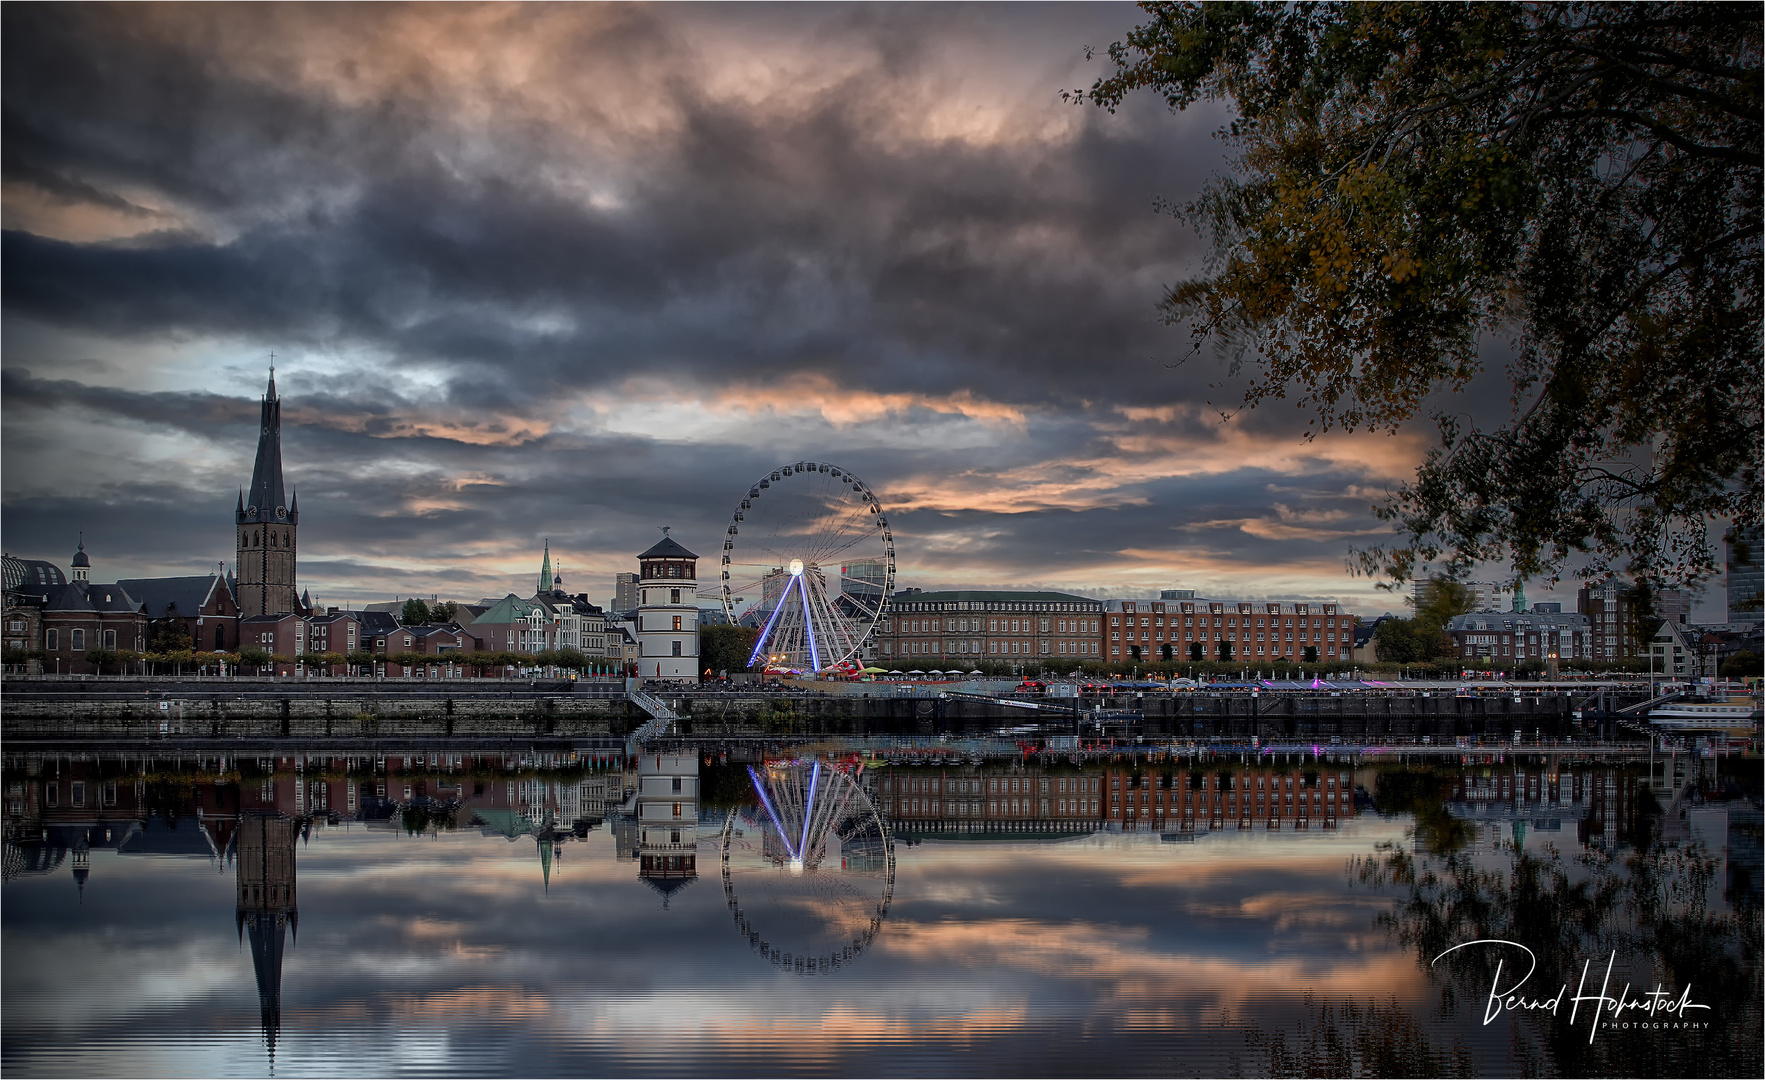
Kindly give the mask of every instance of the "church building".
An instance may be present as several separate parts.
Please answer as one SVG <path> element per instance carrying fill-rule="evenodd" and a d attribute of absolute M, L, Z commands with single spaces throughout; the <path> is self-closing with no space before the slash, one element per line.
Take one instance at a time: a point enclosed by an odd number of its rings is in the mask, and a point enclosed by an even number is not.
<path fill-rule="evenodd" d="M 280 405 L 272 366 L 267 392 L 262 403 L 259 444 L 250 489 L 241 491 L 236 516 L 236 596 L 240 614 L 245 617 L 307 612 L 296 589 L 298 513 L 297 500 L 284 497 L 280 436 Z"/>

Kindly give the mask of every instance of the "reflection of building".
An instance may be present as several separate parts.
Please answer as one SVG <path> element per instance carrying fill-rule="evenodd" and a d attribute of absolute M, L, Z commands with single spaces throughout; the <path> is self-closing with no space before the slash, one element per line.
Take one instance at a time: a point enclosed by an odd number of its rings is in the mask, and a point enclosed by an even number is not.
<path fill-rule="evenodd" d="M 997 833 L 1065 834 L 1094 831 L 1102 826 L 1103 773 L 1075 771 L 1047 772 L 1002 763 L 996 764 L 923 768 L 890 768 L 874 773 L 873 790 L 876 807 L 902 831 L 946 831 L 973 835 Z"/>
<path fill-rule="evenodd" d="M 1149 828 L 1178 831 L 1221 826 L 1228 822 L 1275 828 L 1335 828 L 1340 820 L 1355 817 L 1351 774 L 1330 769 L 1226 769 L 1214 771 L 1152 768 L 1142 772 L 1114 769 L 1106 771 L 1108 794 L 1105 818 L 1124 829 Z"/>
<path fill-rule="evenodd" d="M 1589 817 L 1592 780 L 1590 774 L 1539 770 L 1513 769 L 1463 773 L 1456 777 L 1446 809 L 1456 819 L 1481 822 L 1512 822 L 1516 839 L 1523 838 L 1524 830 L 1554 833 L 1560 831 L 1565 820 L 1581 821 Z"/>
<path fill-rule="evenodd" d="M 696 879 L 699 760 L 696 754 L 644 754 L 638 759 L 635 855 L 639 862 L 639 878 L 659 892 L 666 902 L 673 894 Z"/>
<path fill-rule="evenodd" d="M 968 834 L 1066 834 L 1103 829 L 1179 831 L 1249 825 L 1279 828 L 1335 827 L 1338 821 L 1356 815 L 1350 774 L 1324 770 L 1212 770 L 1167 769 L 1039 770 L 1013 765 L 884 770 L 874 781 L 878 805 L 902 831 L 932 831 Z"/>
<path fill-rule="evenodd" d="M 258 991 L 263 1034 L 272 1063 L 280 1026 L 283 953 L 290 933 L 298 929 L 294 848 L 299 826 L 297 821 L 281 815 L 253 812 L 241 817 L 235 839 L 236 893 L 236 923 L 242 941 L 249 940 Z"/>

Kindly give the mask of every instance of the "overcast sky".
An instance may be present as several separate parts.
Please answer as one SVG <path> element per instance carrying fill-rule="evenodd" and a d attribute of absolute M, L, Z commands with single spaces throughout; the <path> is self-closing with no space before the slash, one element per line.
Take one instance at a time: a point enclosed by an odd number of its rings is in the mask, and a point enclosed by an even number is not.
<path fill-rule="evenodd" d="M 1187 197 L 1225 162 L 1217 110 L 1172 114 L 1148 97 L 1113 115 L 1059 99 L 1104 70 L 1086 57 L 1135 25 L 1133 6 L 1057 6 L 70 6 L 7 5 L 4 14 L 4 542 L 9 553 L 66 562 L 82 530 L 98 577 L 201 572 L 233 557 L 232 509 L 250 470 L 270 351 L 283 398 L 286 480 L 301 496 L 301 583 L 323 604 L 431 594 L 461 599 L 529 590 L 547 537 L 569 588 L 602 600 L 664 524 L 700 555 L 716 555 L 728 517 L 754 479 L 800 458 L 833 462 L 865 479 L 891 513 L 902 587 L 1053 587 L 1119 597 L 1184 587 L 1220 597 L 1341 599 L 1363 614 L 1403 607 L 1344 569 L 1348 550 L 1386 537 L 1369 507 L 1414 469 L 1432 429 L 1303 440 L 1304 417 L 1281 403 L 1223 423 L 1216 407 L 1237 401 L 1216 357 L 1183 358 L 1188 337 L 1157 320 L 1162 287 L 1199 268 L 1200 239 L 1153 204 Z"/>

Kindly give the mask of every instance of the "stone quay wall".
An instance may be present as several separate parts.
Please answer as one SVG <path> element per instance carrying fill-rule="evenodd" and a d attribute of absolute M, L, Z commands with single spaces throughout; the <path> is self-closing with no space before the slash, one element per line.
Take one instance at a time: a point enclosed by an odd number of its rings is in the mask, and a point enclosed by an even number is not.
<path fill-rule="evenodd" d="M 1085 700 L 1077 712 L 1026 709 L 928 694 L 846 695 L 664 691 L 657 694 L 679 714 L 679 735 L 966 735 L 1036 724 L 1051 733 L 1128 735 L 1149 738 L 1340 737 L 1346 739 L 1534 735 L 1556 736 L 1576 734 L 1568 695 L 1519 691 L 1475 697 L 1403 695 L 1297 695 L 1191 694 Z M 337 679 L 278 683 L 273 680 L 138 680 L 132 683 L 7 683 L 0 687 L 4 734 L 53 737 L 177 734 L 199 737 L 537 735 L 624 736 L 650 718 L 610 687 L 576 687 L 569 684 L 488 687 L 470 682 L 398 683 Z"/>

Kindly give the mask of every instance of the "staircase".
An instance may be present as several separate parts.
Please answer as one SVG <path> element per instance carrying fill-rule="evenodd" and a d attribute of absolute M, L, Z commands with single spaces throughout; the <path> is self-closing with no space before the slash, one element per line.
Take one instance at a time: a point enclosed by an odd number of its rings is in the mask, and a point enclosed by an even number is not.
<path fill-rule="evenodd" d="M 627 754 L 634 753 L 644 742 L 672 732 L 678 716 L 663 700 L 645 692 L 634 689 L 627 692 L 626 698 L 649 715 L 650 719 L 630 734 L 627 739 Z"/>

